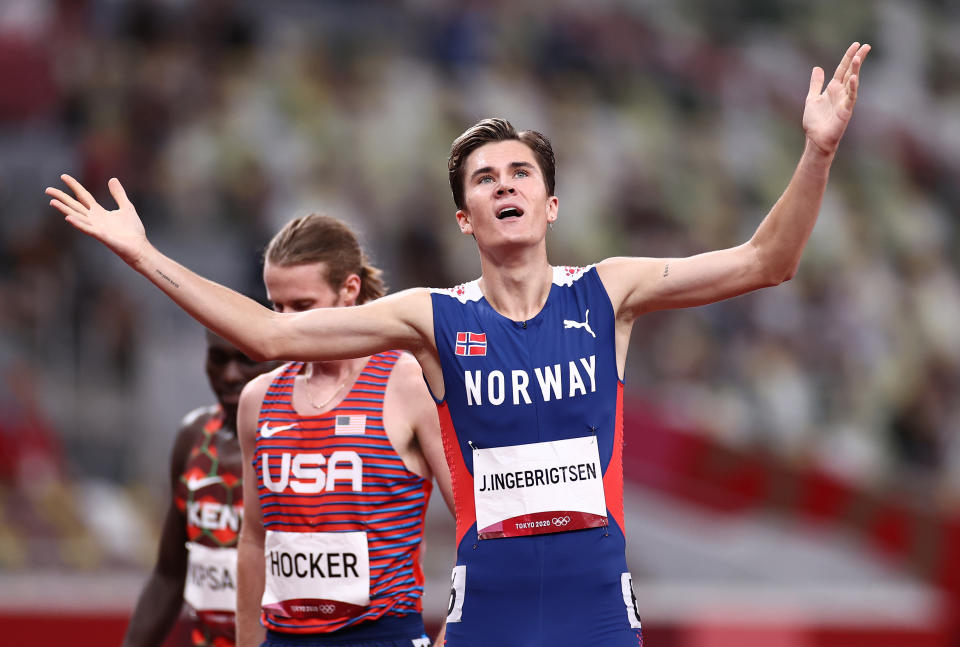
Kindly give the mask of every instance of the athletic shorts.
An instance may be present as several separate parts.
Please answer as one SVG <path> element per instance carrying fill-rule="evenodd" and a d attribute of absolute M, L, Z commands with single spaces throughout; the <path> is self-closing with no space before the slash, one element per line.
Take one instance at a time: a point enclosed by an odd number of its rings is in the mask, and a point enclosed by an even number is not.
<path fill-rule="evenodd" d="M 431 647 L 431 642 L 425 631 L 421 615 L 417 612 L 401 616 L 384 616 L 377 620 L 363 623 L 328 633 L 295 634 L 267 630 L 266 639 L 260 647 Z"/>

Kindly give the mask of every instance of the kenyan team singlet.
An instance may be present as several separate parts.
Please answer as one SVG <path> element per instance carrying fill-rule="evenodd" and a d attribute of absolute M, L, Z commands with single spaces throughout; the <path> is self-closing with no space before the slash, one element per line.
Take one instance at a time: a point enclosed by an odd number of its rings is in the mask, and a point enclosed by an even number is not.
<path fill-rule="evenodd" d="M 385 433 L 383 418 L 383 401 L 388 379 L 400 353 L 389 351 L 371 357 L 348 394 L 336 409 L 316 416 L 299 416 L 292 406 L 293 383 L 303 363 L 288 363 L 268 389 L 259 416 L 254 462 L 265 530 L 266 581 L 262 603 L 264 625 L 271 630 L 289 633 L 326 633 L 389 615 L 400 616 L 420 612 L 424 580 L 418 559 L 424 518 L 432 483 L 407 469 Z"/>
<path fill-rule="evenodd" d="M 242 471 L 239 462 L 229 465 L 222 462 L 216 439 L 223 422 L 222 412 L 217 412 L 205 425 L 195 446 L 190 450 L 175 492 L 175 502 L 186 518 L 188 565 L 184 594 L 190 613 L 191 622 L 190 631 L 191 643 L 196 647 L 228 647 L 234 645 L 234 617 L 236 605 L 236 549 L 242 515 Z"/>
<path fill-rule="evenodd" d="M 452 475 L 457 521 L 457 564 L 454 569 L 446 632 L 447 647 L 504 645 L 519 646 L 642 646 L 639 618 L 625 559 L 622 464 L 622 384 L 618 376 L 615 352 L 615 318 L 612 305 L 594 266 L 586 268 L 554 267 L 552 287 L 542 310 L 531 320 L 515 322 L 496 312 L 483 296 L 477 280 L 450 290 L 432 290 L 434 333 L 443 373 L 445 396 L 438 404 L 446 456 Z"/>

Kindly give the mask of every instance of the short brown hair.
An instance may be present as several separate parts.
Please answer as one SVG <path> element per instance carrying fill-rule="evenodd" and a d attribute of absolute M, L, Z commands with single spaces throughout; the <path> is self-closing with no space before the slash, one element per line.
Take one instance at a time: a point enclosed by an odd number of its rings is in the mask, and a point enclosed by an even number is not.
<path fill-rule="evenodd" d="M 489 118 L 477 122 L 454 140 L 448 160 L 449 179 L 454 201 L 458 209 L 462 209 L 464 205 L 464 185 L 465 163 L 470 154 L 479 147 L 488 143 L 513 140 L 519 141 L 527 145 L 533 153 L 543 174 L 548 196 L 555 196 L 555 157 L 550 141 L 539 132 L 530 130 L 517 131 L 509 121 L 499 118 Z"/>
<path fill-rule="evenodd" d="M 264 254 L 265 260 L 280 267 L 324 262 L 326 269 L 326 281 L 335 290 L 339 290 L 346 278 L 353 273 L 361 278 L 361 289 L 356 303 L 361 304 L 383 296 L 386 292 L 381 270 L 370 265 L 354 232 L 340 220 L 326 215 L 314 213 L 290 221 L 272 238 Z"/>

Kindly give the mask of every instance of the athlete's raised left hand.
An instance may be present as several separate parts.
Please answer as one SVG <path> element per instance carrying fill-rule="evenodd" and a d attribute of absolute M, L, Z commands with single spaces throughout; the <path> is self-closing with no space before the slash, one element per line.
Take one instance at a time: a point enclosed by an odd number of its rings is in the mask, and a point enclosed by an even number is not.
<path fill-rule="evenodd" d="M 849 47 L 825 89 L 823 85 L 825 74 L 822 68 L 814 67 L 811 74 L 809 90 L 806 99 L 802 122 L 808 140 L 826 154 L 831 155 L 835 152 L 851 118 L 857 98 L 861 66 L 872 46 L 854 42 Z"/>

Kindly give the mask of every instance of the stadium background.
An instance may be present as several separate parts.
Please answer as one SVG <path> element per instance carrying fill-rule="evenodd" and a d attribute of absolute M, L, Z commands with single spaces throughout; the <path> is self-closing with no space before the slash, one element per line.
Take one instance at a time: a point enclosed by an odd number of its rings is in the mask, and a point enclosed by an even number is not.
<path fill-rule="evenodd" d="M 465 1 L 4 0 L 0 5 L 0 614 L 0 634 L 12 644 L 116 644 L 152 560 L 168 491 L 166 473 L 173 434 L 184 412 L 213 400 L 203 375 L 203 330 L 111 255 L 61 222 L 42 192 L 68 170 L 104 199 L 107 178 L 120 176 L 157 246 L 193 269 L 250 294 L 261 295 L 258 255 L 272 231 L 294 215 L 323 210 L 356 226 L 394 290 L 417 285 L 445 287 L 478 275 L 474 244 L 455 227 L 444 165 L 452 138 L 480 117 L 496 115 L 548 134 L 557 150 L 560 221 L 548 237 L 554 264 L 585 264 L 609 255 L 683 255 L 743 242 L 785 186 L 804 144 L 799 122 L 811 66 L 833 69 L 849 41 L 872 43 L 856 114 L 837 157 L 820 218 L 797 277 L 784 286 L 696 310 L 646 315 L 636 326 L 627 374 L 626 452 L 628 551 L 648 643 L 659 647 L 956 645 L 960 603 L 960 276 L 957 265 L 960 149 L 960 5 L 943 0 L 729 0 Z M 426 618 L 434 625 L 443 612 L 452 557 L 452 521 L 433 505 L 428 533 Z"/>

